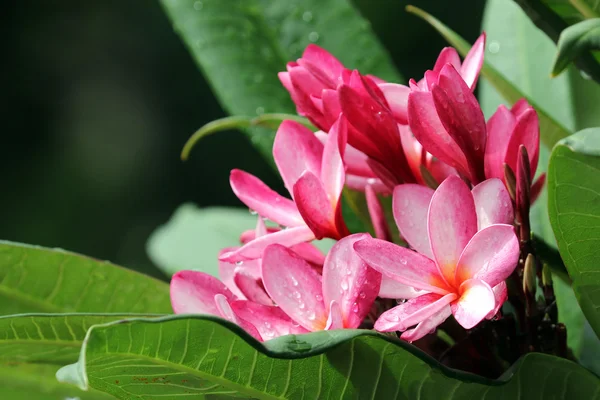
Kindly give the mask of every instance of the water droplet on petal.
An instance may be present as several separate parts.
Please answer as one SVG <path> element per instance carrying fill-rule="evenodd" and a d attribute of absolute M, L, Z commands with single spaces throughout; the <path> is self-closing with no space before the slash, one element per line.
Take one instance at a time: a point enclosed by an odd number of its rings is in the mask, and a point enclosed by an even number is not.
<path fill-rule="evenodd" d="M 362 299 L 364 299 L 366 296 L 365 292 L 363 291 L 362 290 L 359 294 L 359 297 Z"/>
<path fill-rule="evenodd" d="M 310 41 L 314 43 L 318 41 L 320 36 L 319 37 L 319 33 L 315 31 L 311 32 L 310 32 L 308 36 L 309 41 Z"/>
<path fill-rule="evenodd" d="M 240 266 L 243 265 L 243 261 L 236 261 L 235 264 L 236 266 Z"/>
<path fill-rule="evenodd" d="M 317 317 L 316 316 L 314 312 L 315 311 L 310 311 L 307 316 L 308 319 L 312 321 L 313 320 Z"/>
<path fill-rule="evenodd" d="M 407 260 L 403 258 L 403 259 L 400 260 L 400 261 L 402 265 L 407 265 Z"/>
<path fill-rule="evenodd" d="M 290 279 L 292 283 L 293 286 L 298 286 L 298 281 L 294 278 L 296 277 L 291 276 Z"/>
<path fill-rule="evenodd" d="M 298 306 L 300 310 L 303 310 L 305 308 L 305 304 L 301 302 Z"/>
<path fill-rule="evenodd" d="M 318 293 L 315 297 L 317 301 L 322 301 L 323 299 L 324 298 L 320 295 Z"/>
<path fill-rule="evenodd" d="M 344 278 L 341 283 L 341 287 L 342 291 L 344 291 L 348 290 L 348 283 Z"/>
<path fill-rule="evenodd" d="M 359 309 L 358 303 L 356 302 L 354 302 L 352 307 L 352 311 L 355 313 L 358 313 Z"/>

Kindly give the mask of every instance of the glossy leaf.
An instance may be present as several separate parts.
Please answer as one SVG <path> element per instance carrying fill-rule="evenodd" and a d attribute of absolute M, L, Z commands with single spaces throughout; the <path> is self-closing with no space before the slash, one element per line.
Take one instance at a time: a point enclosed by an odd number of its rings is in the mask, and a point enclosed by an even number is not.
<path fill-rule="evenodd" d="M 149 313 L 172 313 L 169 297 L 169 289 L 166 283 L 130 270 L 125 269 L 105 261 L 101 261 L 59 249 L 52 249 L 0 241 L 0 315 L 34 312 L 50 312 L 55 313 L 68 312 Z"/>
<path fill-rule="evenodd" d="M 556 76 L 562 72 L 569 64 L 583 53 L 592 50 L 600 50 L 600 18 L 596 18 L 581 22 L 566 29 L 562 32 L 558 41 L 558 51 L 552 69 L 552 75 Z"/>
<path fill-rule="evenodd" d="M 106 400 L 115 399 L 114 396 L 96 390 L 84 391 L 72 385 L 58 382 L 55 376 L 59 366 L 47 364 L 29 364 L 11 363 L 9 364 L 0 364 L 0 395 L 3 399 L 10 400 L 66 400 L 70 399 L 89 400 Z"/>
<path fill-rule="evenodd" d="M 394 68 L 390 58 L 373 33 L 368 22 L 358 13 L 348 0 L 290 0 L 282 1 L 260 0 L 202 0 L 161 0 L 162 4 L 174 26 L 188 47 L 193 57 L 211 84 L 217 97 L 229 114 L 248 116 L 272 112 L 295 113 L 295 108 L 277 76 L 277 72 L 285 70 L 285 64 L 300 57 L 303 50 L 310 42 L 314 42 L 336 55 L 350 68 L 359 68 L 362 72 L 376 75 L 384 79 L 399 82 L 401 78 Z M 250 138 L 267 158 L 271 159 L 273 132 L 262 129 L 253 128 L 248 130 Z"/>
<path fill-rule="evenodd" d="M 59 380 L 76 383 L 84 388 L 95 388 L 124 399 L 138 396 L 148 399 L 183 394 L 217 394 L 265 399 L 345 399 L 362 398 L 385 399 L 441 398 L 460 399 L 485 398 L 489 399 L 522 398 L 546 398 L 562 392 L 564 398 L 600 398 L 598 378 L 573 362 L 541 354 L 528 354 L 517 363 L 497 382 L 446 368 L 407 343 L 372 331 L 358 330 L 323 331 L 310 334 L 286 336 L 261 344 L 228 322 L 210 317 L 182 315 L 153 321 L 142 320 L 96 326 L 89 331 L 79 363 L 60 369 Z M 145 343 L 131 342 L 131 337 L 146 337 Z"/>
<path fill-rule="evenodd" d="M 512 104 L 521 98 L 525 97 L 536 110 L 540 120 L 541 139 L 547 146 L 551 147 L 559 140 L 571 134 L 571 132 L 560 122 L 555 119 L 554 115 L 542 106 L 533 98 L 524 93 L 519 86 L 507 78 L 504 74 L 499 71 L 486 58 L 481 73 L 487 80 L 502 96 L 508 102 Z M 471 47 L 465 40 L 437 19 L 423 11 L 415 7 L 409 6 L 407 10 L 417 15 L 425 20 L 433 27 L 464 57 Z"/>
<path fill-rule="evenodd" d="M 139 314 L 21 314 L 0 317 L 0 363 L 15 362 L 41 363 L 62 365 L 76 361 L 78 357 L 82 343 L 88 329 L 93 325 L 131 318 L 144 316 Z"/>
<path fill-rule="evenodd" d="M 556 146 L 551 156 L 548 174 L 548 191 L 550 220 L 557 239 L 559 250 L 573 282 L 573 287 L 580 305 L 592 328 L 600 337 L 600 263 L 598 263 L 598 250 L 600 243 L 600 128 L 591 128 L 579 132 Z M 581 143 L 586 143 L 585 147 L 581 148 Z"/>

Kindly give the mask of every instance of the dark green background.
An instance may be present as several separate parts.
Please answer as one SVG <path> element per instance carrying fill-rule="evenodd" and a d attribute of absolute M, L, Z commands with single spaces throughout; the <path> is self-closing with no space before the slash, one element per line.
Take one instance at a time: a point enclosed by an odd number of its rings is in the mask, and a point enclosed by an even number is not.
<path fill-rule="evenodd" d="M 155 227 L 165 222 L 177 206 L 189 200 L 200 205 L 240 205 L 228 186 L 228 173 L 233 168 L 242 168 L 258 175 L 275 188 L 283 189 L 277 177 L 240 133 L 234 132 L 212 136 L 202 141 L 186 164 L 179 160 L 179 153 L 188 136 L 200 126 L 225 115 L 156 1 L 148 0 L 37 0 L 3 2 L 0 29 L 2 41 L 2 85 L 0 91 L 2 140 L 0 159 L 3 192 L 0 198 L 0 239 L 64 248 L 115 262 L 159 276 L 145 254 L 145 241 Z M 446 43 L 425 23 L 404 11 L 406 2 L 398 0 L 355 0 L 363 15 L 368 18 L 404 76 L 419 78 L 426 68 L 431 68 L 437 54 Z M 455 2 L 414 0 L 414 4 L 434 14 L 471 42 L 479 33 L 484 2 L 473 0 Z"/>

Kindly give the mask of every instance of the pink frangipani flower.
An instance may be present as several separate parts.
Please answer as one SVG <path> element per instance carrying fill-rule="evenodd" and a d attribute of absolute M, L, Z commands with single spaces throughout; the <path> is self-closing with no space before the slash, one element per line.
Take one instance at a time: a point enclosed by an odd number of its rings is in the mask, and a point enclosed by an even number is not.
<path fill-rule="evenodd" d="M 386 241 L 368 238 L 357 242 L 354 247 L 359 256 L 371 267 L 394 280 L 422 291 L 421 295 L 389 310 L 380 316 L 374 328 L 381 331 L 404 331 L 402 338 L 409 341 L 416 340 L 431 332 L 451 314 L 466 329 L 472 328 L 485 318 L 493 318 L 506 298 L 506 286 L 504 281 L 516 267 L 519 257 L 519 242 L 512 225 L 514 217 L 510 198 L 502 182 L 497 179 L 485 180 L 471 191 L 459 177 L 448 177 L 435 192 L 428 188 L 416 185 L 399 185 L 394 192 L 394 215 L 401 233 L 415 251 L 401 247 Z"/>
<path fill-rule="evenodd" d="M 378 294 L 381 280 L 381 274 L 367 266 L 355 253 L 353 246 L 357 241 L 371 237 L 367 234 L 354 234 L 340 240 L 332 248 L 327 256 L 323 269 L 323 276 L 319 276 L 309 264 L 288 249 L 280 245 L 272 245 L 266 248 L 263 255 L 262 274 L 264 285 L 267 292 L 278 306 L 293 320 L 309 331 L 315 331 L 327 329 L 358 328 L 370 310 Z"/>
<path fill-rule="evenodd" d="M 230 177 L 231 187 L 238 198 L 248 207 L 263 217 L 287 228 L 276 232 L 270 233 L 249 241 L 240 248 L 221 257 L 222 260 L 233 262 L 259 258 L 267 245 L 275 243 L 290 246 L 326 237 L 335 239 L 339 239 L 350 234 L 342 218 L 340 198 L 345 178 L 345 169 L 342 157 L 346 142 L 346 123 L 344 118 L 340 117 L 330 130 L 326 144 L 322 144 L 309 129 L 294 121 L 283 121 L 277 132 L 273 149 L 274 158 L 286 188 L 292 196 L 291 200 L 280 195 L 268 187 L 255 176 L 239 170 L 233 170 Z"/>

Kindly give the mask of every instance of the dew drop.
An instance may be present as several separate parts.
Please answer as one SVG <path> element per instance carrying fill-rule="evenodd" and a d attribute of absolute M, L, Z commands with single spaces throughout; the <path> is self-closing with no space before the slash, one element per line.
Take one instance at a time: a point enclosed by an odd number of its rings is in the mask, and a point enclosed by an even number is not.
<path fill-rule="evenodd" d="M 317 301 L 322 301 L 323 299 L 324 298 L 320 295 L 318 293 L 315 297 Z"/>
<path fill-rule="evenodd" d="M 341 288 L 343 292 L 344 291 L 348 290 L 348 282 L 346 280 L 342 280 L 341 284 Z"/>
<path fill-rule="evenodd" d="M 403 259 L 400 260 L 400 261 L 402 265 L 407 265 L 407 260 L 403 258 Z"/>
<path fill-rule="evenodd" d="M 362 290 L 359 294 L 359 297 L 362 299 L 364 299 L 366 296 L 365 292 L 363 291 Z"/>
<path fill-rule="evenodd" d="M 303 13 L 302 18 L 305 22 L 311 22 L 313 20 L 313 16 L 312 12 L 308 11 L 307 11 Z"/>
<path fill-rule="evenodd" d="M 314 312 L 315 311 L 310 311 L 307 316 L 308 319 L 312 321 L 313 320 L 317 317 L 316 316 Z"/>
<path fill-rule="evenodd" d="M 236 261 L 235 264 L 236 266 L 240 266 L 243 265 L 243 261 Z"/>
<path fill-rule="evenodd" d="M 352 307 L 352 311 L 355 313 L 358 313 L 359 309 L 358 303 L 356 302 L 354 302 Z"/>
<path fill-rule="evenodd" d="M 194 9 L 197 11 L 198 11 L 202 10 L 203 6 L 203 5 L 202 1 L 195 1 L 193 5 Z"/>
<path fill-rule="evenodd" d="M 305 304 L 301 302 L 298 306 L 300 310 L 306 309 L 305 308 Z"/>
<path fill-rule="evenodd" d="M 367 184 L 372 185 L 374 185 L 376 183 L 376 179 L 374 178 L 368 178 L 367 180 Z"/>
<path fill-rule="evenodd" d="M 264 107 L 257 107 L 256 109 L 256 113 L 257 115 L 261 115 L 265 113 Z"/>
<path fill-rule="evenodd" d="M 252 215 L 257 215 L 257 211 L 253 210 L 254 209 L 249 209 L 249 213 Z"/>
<path fill-rule="evenodd" d="M 500 43 L 497 41 L 491 41 L 488 46 L 489 53 L 496 54 L 500 51 Z"/>
<path fill-rule="evenodd" d="M 290 278 L 293 286 L 298 286 L 298 281 L 294 278 L 296 277 L 291 276 Z"/>
<path fill-rule="evenodd" d="M 312 32 L 310 32 L 308 36 L 309 41 L 310 41 L 314 43 L 318 41 L 320 36 L 318 32 L 314 31 Z"/>
<path fill-rule="evenodd" d="M 301 297 L 301 296 L 300 292 L 297 292 L 297 291 L 293 293 L 293 295 L 296 299 L 300 299 Z"/>

